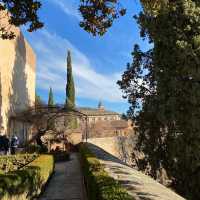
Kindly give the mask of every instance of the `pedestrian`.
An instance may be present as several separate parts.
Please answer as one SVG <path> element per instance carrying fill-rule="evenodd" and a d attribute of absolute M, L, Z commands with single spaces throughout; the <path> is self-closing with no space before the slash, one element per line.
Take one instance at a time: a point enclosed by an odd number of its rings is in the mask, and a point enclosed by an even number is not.
<path fill-rule="evenodd" d="M 17 136 L 15 134 L 11 139 L 11 153 L 13 156 L 16 152 L 16 148 L 17 149 L 19 144 L 19 140 Z"/>
<path fill-rule="evenodd" d="M 8 137 L 5 135 L 3 136 L 4 140 L 4 145 L 5 155 L 8 155 L 10 143 Z"/>
<path fill-rule="evenodd" d="M 0 155 L 4 155 L 5 153 L 5 146 L 4 142 L 5 142 L 4 138 L 5 132 L 4 131 L 4 127 L 1 127 L 0 130 Z"/>

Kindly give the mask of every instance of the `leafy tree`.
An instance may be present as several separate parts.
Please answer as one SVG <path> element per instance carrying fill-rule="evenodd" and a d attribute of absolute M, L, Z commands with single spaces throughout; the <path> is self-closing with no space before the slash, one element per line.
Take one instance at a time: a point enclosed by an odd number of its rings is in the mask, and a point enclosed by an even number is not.
<path fill-rule="evenodd" d="M 50 87 L 48 101 L 48 106 L 51 106 L 49 107 L 54 106 L 54 100 L 52 88 Z"/>
<path fill-rule="evenodd" d="M 66 107 L 69 108 L 74 108 L 75 106 L 75 90 L 73 77 L 72 70 L 71 52 L 69 51 L 68 50 L 67 61 L 67 78 L 66 93 Z"/>
<path fill-rule="evenodd" d="M 7 25 L 1 24 L 0 27 L 0 38 L 5 39 L 13 39 L 15 36 L 14 32 L 11 30 L 9 25 L 13 25 L 18 27 L 22 25 L 29 25 L 28 27 L 28 31 L 30 32 L 34 31 L 43 26 L 43 23 L 39 21 L 38 12 L 39 8 L 40 10 L 41 5 L 40 1 L 32 0 L 19 0 L 21 1 L 13 0 L 0 0 L 0 12 L 1 20 L 5 17 L 9 17 L 9 24 Z"/>
<path fill-rule="evenodd" d="M 156 177 L 156 171 L 162 167 L 166 169 L 169 177 L 172 179 L 174 188 L 188 199 L 196 199 L 200 194 L 200 116 L 200 86 L 199 82 L 200 78 L 200 21 L 198 20 L 200 15 L 200 2 L 193 0 L 179 0 L 175 1 L 169 1 L 164 5 L 160 7 L 156 14 L 152 15 L 144 11 L 136 18 L 141 28 L 141 36 L 148 39 L 155 45 L 152 49 L 146 52 L 141 51 L 138 45 L 134 47 L 132 64 L 128 64 L 127 69 L 122 76 L 122 80 L 118 82 L 124 92 L 126 97 L 131 105 L 128 113 L 131 118 L 135 119 L 139 127 L 137 131 L 139 132 L 138 148 L 145 153 L 145 159 L 146 163 L 150 163 L 152 176 Z"/>
<path fill-rule="evenodd" d="M 199 22 L 199 18 L 200 2 L 196 0 L 141 0 L 143 7 L 143 12 L 136 18 L 141 29 L 141 36 L 148 39 L 155 46 L 150 50 L 146 52 L 141 51 L 138 45 L 134 47 L 132 64 L 128 64 L 127 69 L 122 76 L 122 80 L 118 82 L 125 94 L 131 106 L 128 112 L 128 116 L 136 120 L 138 127 L 139 136 L 138 147 L 146 154 L 145 161 L 151 164 L 151 173 L 156 178 L 156 170 L 163 167 L 167 170 L 168 174 L 172 179 L 175 189 L 190 199 L 196 199 L 200 194 L 199 188 L 200 180 L 200 135 L 199 89 L 200 85 L 199 68 L 199 47 L 200 43 Z M 98 34 L 103 35 L 116 18 L 111 13 L 119 12 L 118 6 L 121 1 L 108 1 L 104 0 L 99 3 L 93 0 L 89 1 L 83 0 L 83 11 L 80 9 L 84 19 L 81 25 L 86 31 L 90 32 L 94 35 Z M 95 19 L 99 19 L 97 24 Z M 108 6 L 112 7 L 111 11 Z"/>
<path fill-rule="evenodd" d="M 81 13 L 83 18 L 83 22 L 80 22 L 80 26 L 86 30 L 94 35 L 103 35 L 108 28 L 112 26 L 114 20 L 126 14 L 126 9 L 124 9 L 122 5 L 120 0 L 101 0 L 103 1 L 95 0 L 80 0 L 80 5 L 79 9 Z M 10 25 L 14 25 L 18 27 L 22 25 L 28 25 L 28 31 L 31 32 L 43 27 L 43 23 L 39 19 L 38 15 L 38 11 L 42 5 L 40 0 L 22 0 L 18 1 L 14 0 L 0 0 L 0 11 L 1 19 L 5 16 L 10 16 L 9 23 L 8 25 L 0 24 L 0 38 L 5 39 L 12 39 L 15 37 L 15 33 L 10 29 Z M 141 2 L 147 11 L 155 12 L 159 7 L 161 3 L 168 0 L 141 0 Z"/>
<path fill-rule="evenodd" d="M 121 7 L 119 9 L 118 6 L 119 4 L 117 0 L 116 1 L 110 0 L 105 0 L 101 1 L 95 0 L 88 0 L 90 1 L 84 0 L 80 0 L 81 4 L 79 9 L 82 15 L 83 19 L 83 20 L 80 24 L 80 26 L 84 28 L 86 31 L 90 32 L 94 35 L 98 34 L 102 35 L 106 32 L 107 28 L 111 27 L 114 20 L 122 16 L 126 13 L 126 10 Z"/>
<path fill-rule="evenodd" d="M 124 8 L 122 4 L 123 0 L 100 0 L 102 1 L 96 0 L 80 0 L 80 5 L 79 10 L 82 15 L 83 19 L 84 20 L 80 22 L 80 25 L 83 29 L 92 34 L 95 36 L 97 35 L 101 35 L 101 36 L 106 33 L 107 29 L 111 27 L 114 21 L 120 17 L 120 16 L 124 16 L 126 13 L 126 8 Z M 167 4 L 165 3 L 169 0 L 140 0 L 145 11 L 151 14 L 156 14 L 160 8 L 162 4 Z M 133 4 L 136 1 L 132 0 Z"/>

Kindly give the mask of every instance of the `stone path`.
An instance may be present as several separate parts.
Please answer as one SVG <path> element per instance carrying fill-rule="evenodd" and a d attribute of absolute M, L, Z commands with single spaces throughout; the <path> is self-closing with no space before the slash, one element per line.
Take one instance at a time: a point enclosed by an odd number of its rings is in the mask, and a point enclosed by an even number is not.
<path fill-rule="evenodd" d="M 102 149 L 92 144 L 88 144 L 88 146 L 92 151 L 100 160 L 101 163 L 105 165 L 105 170 L 115 179 L 119 181 L 123 187 L 127 189 L 128 193 L 132 196 L 134 200 L 183 200 L 185 199 L 178 195 L 176 193 L 160 184 L 154 180 L 150 177 L 145 175 L 137 170 L 133 169 L 126 165 L 121 161 L 117 158 L 108 153 Z"/>
<path fill-rule="evenodd" d="M 78 157 L 78 153 L 72 153 L 70 156 L 70 161 L 64 162 L 56 163 L 55 168 L 55 173 L 51 179 L 45 191 L 41 197 L 40 196 L 39 200 L 86 200 L 85 196 L 82 173 L 81 174 L 81 169 Z"/>

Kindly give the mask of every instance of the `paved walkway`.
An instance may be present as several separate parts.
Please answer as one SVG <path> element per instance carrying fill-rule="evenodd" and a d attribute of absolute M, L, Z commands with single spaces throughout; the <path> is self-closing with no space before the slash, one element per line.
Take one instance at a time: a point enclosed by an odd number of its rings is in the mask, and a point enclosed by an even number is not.
<path fill-rule="evenodd" d="M 129 194 L 136 200 L 183 200 L 185 199 L 178 195 L 176 193 L 160 184 L 154 180 L 150 177 L 145 175 L 137 170 L 133 169 L 126 165 L 121 161 L 117 158 L 108 153 L 102 149 L 92 144 L 88 144 L 88 146 L 96 155 L 100 160 L 100 161 L 103 165 L 104 163 L 105 169 L 112 177 L 120 182 L 122 186 L 126 188 Z"/>
<path fill-rule="evenodd" d="M 44 193 L 39 199 L 40 200 L 85 200 L 84 195 L 83 177 L 82 176 L 80 165 L 77 153 L 72 153 L 70 156 L 70 161 L 64 162 L 56 163 L 55 168 L 55 173 L 51 179 Z"/>

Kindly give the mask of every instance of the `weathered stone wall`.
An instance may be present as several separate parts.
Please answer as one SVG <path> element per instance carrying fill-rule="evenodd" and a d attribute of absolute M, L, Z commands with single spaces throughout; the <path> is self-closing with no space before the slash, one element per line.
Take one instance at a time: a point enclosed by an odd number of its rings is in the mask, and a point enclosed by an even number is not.
<path fill-rule="evenodd" d="M 118 115 L 98 115 L 100 116 L 97 115 L 95 116 L 88 116 L 88 120 L 89 124 L 91 124 L 101 121 L 109 121 L 116 120 L 120 120 L 120 116 Z"/>
<path fill-rule="evenodd" d="M 87 142 L 95 145 L 112 155 L 118 158 L 124 162 L 131 165 L 132 163 L 132 158 L 131 154 L 132 154 L 135 142 L 134 143 L 135 137 L 134 135 L 130 135 L 126 137 L 112 137 L 94 138 L 89 138 Z"/>
<path fill-rule="evenodd" d="M 32 49 L 28 43 L 19 29 L 15 27 L 11 27 L 11 30 L 16 34 L 16 38 L 12 40 L 4 40 L 0 39 L 0 100 L 0 109 L 1 113 L 0 125 L 5 127 L 7 133 L 9 133 L 9 118 L 13 115 L 28 108 L 30 106 L 34 105 L 35 97 L 35 68 L 36 58 L 34 53 Z M 24 128 L 26 129 L 25 125 L 20 124 L 16 122 L 14 126 L 15 132 L 24 132 Z M 5 17 L 4 21 L 0 21 L 0 24 L 7 24 Z"/>

